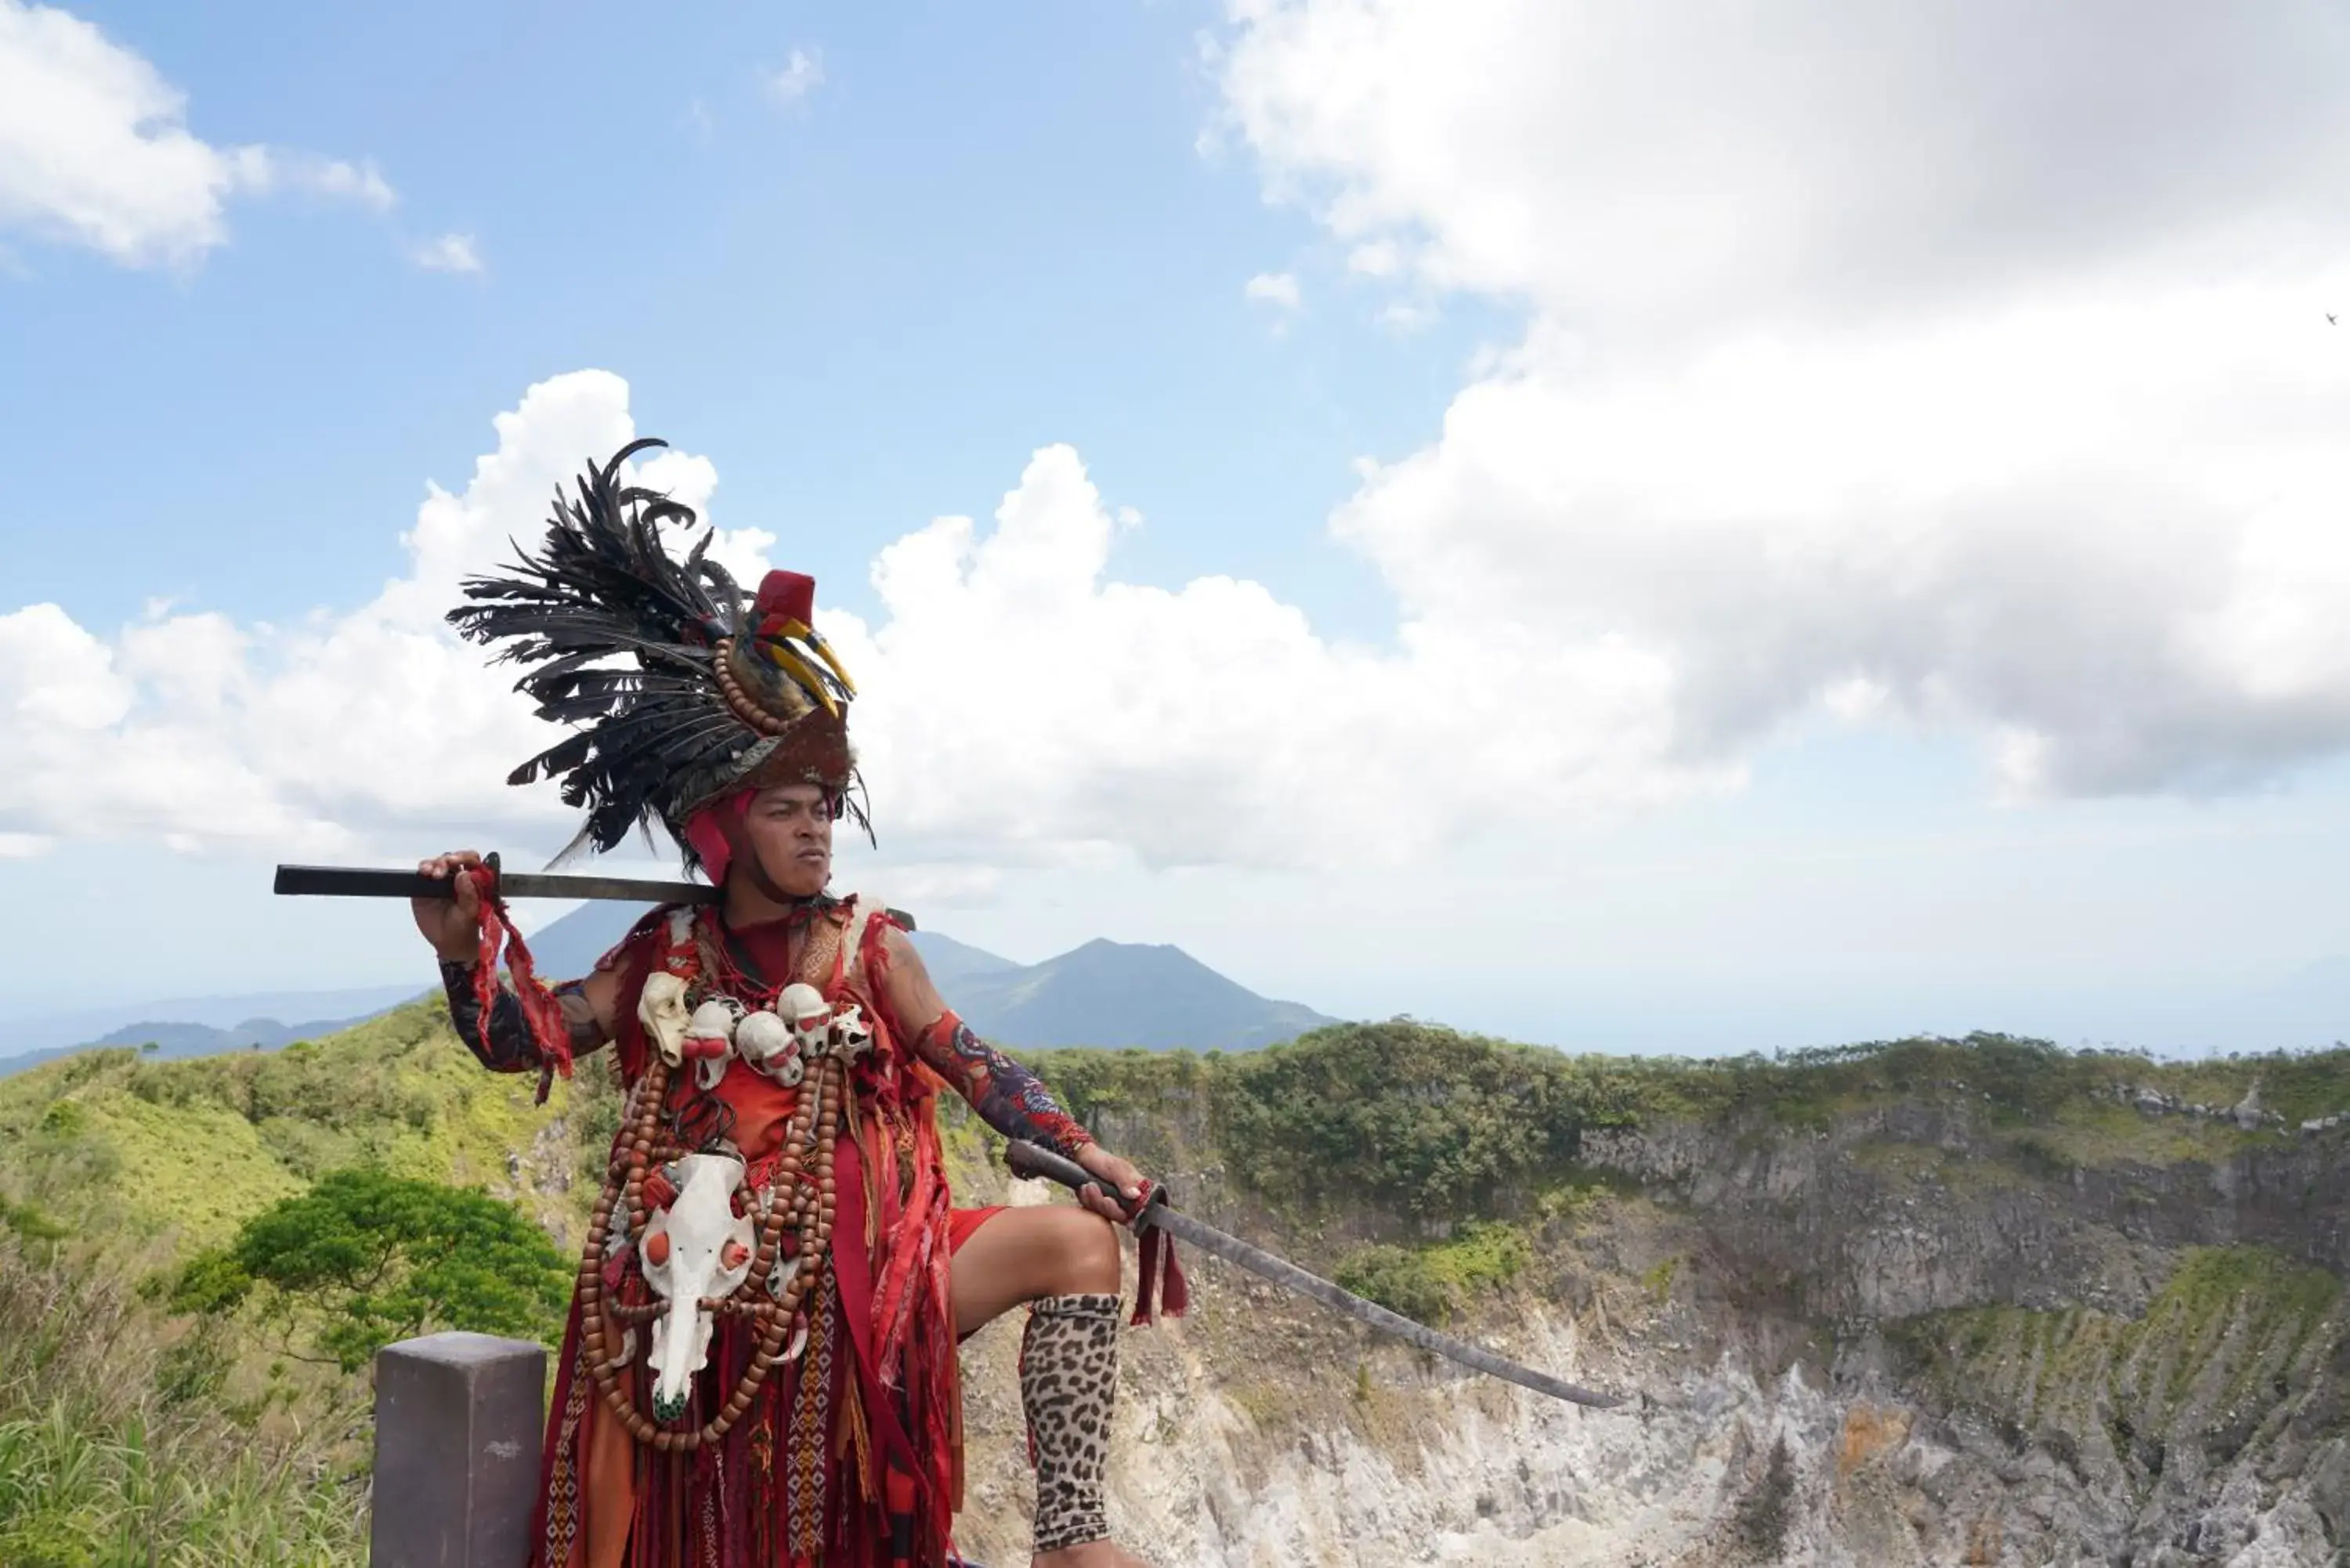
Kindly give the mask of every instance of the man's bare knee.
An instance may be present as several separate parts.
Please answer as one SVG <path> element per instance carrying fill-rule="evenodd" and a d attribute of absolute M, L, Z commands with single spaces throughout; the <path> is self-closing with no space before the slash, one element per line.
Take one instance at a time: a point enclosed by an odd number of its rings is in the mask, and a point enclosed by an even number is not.
<path fill-rule="evenodd" d="M 1087 1211 L 1073 1210 L 1055 1229 L 1051 1264 L 1052 1284 L 1040 1294 L 1117 1293 L 1120 1282 L 1120 1259 L 1116 1230 L 1107 1220 Z"/>

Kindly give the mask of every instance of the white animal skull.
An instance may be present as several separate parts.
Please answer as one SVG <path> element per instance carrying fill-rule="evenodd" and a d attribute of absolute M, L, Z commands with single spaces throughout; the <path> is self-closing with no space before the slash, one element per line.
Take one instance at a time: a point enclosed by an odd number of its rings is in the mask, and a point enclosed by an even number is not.
<path fill-rule="evenodd" d="M 812 1061 L 827 1049 L 833 1015 L 832 1006 L 815 987 L 803 983 L 795 983 L 785 988 L 777 1001 L 777 1011 L 790 1026 L 803 1061 Z"/>
<path fill-rule="evenodd" d="M 654 1322 L 647 1364 L 656 1375 L 654 1413 L 660 1420 L 675 1420 L 685 1409 L 691 1376 L 705 1366 L 712 1320 L 699 1305 L 703 1298 L 723 1299 L 732 1294 L 747 1277 L 756 1241 L 751 1220 L 733 1213 L 732 1199 L 744 1179 L 744 1162 L 732 1156 L 696 1154 L 683 1156 L 671 1167 L 679 1191 L 671 1203 L 650 1218 L 639 1249 L 644 1278 L 666 1305 Z"/>
<path fill-rule="evenodd" d="M 681 1046 L 681 1056 L 695 1063 L 699 1085 L 705 1090 L 714 1089 L 725 1074 L 729 1058 L 734 1054 L 738 1022 L 744 1014 L 741 1003 L 728 997 L 711 997 L 693 1010 Z"/>
<path fill-rule="evenodd" d="M 790 1025 L 775 1012 L 762 1010 L 748 1013 L 736 1027 L 734 1041 L 736 1052 L 747 1064 L 787 1086 L 795 1086 L 804 1076 L 804 1062 L 799 1051 L 797 1038 Z"/>
<path fill-rule="evenodd" d="M 845 1005 L 832 1022 L 832 1047 L 844 1062 L 853 1064 L 868 1053 L 872 1045 L 872 1032 L 869 1023 L 863 1019 L 860 1007 L 854 1002 Z"/>
<path fill-rule="evenodd" d="M 638 1009 L 639 1021 L 664 1060 L 672 1069 L 682 1062 L 682 1044 L 691 1019 L 684 1002 L 686 984 L 684 978 L 666 971 L 659 971 L 646 977 Z"/>

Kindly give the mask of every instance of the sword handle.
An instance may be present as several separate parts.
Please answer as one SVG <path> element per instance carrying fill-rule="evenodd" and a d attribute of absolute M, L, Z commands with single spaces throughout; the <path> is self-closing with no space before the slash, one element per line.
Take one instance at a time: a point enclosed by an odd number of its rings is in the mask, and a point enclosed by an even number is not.
<path fill-rule="evenodd" d="M 455 877 L 431 877 L 416 872 L 373 868 L 281 865 L 276 867 L 273 886 L 274 894 L 415 898 L 454 899 Z M 496 853 L 484 857 L 484 863 L 494 875 L 499 862 Z"/>
<path fill-rule="evenodd" d="M 1014 1139 L 1009 1142 L 1005 1163 L 1015 1176 L 1052 1180 L 1076 1192 L 1089 1185 L 1097 1187 L 1131 1216 L 1136 1210 L 1118 1191 L 1076 1162 L 1027 1140 Z M 1164 1189 L 1152 1183 L 1145 1205 L 1164 1201 Z"/>

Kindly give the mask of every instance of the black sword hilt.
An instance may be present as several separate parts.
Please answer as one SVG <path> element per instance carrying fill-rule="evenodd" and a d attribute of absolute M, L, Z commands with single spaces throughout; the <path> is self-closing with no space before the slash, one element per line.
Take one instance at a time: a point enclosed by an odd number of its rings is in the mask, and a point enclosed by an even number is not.
<path fill-rule="evenodd" d="M 1027 1140 L 1010 1140 L 1005 1163 L 1015 1176 L 1053 1180 L 1076 1193 L 1091 1185 L 1104 1192 L 1132 1219 L 1140 1210 L 1169 1202 L 1165 1188 L 1155 1182 L 1149 1185 L 1149 1196 L 1138 1206 L 1130 1202 L 1109 1184 L 1070 1159 Z"/>
<path fill-rule="evenodd" d="M 437 878 L 416 872 L 365 867 L 321 867 L 280 864 L 276 869 L 273 886 L 274 894 L 383 898 L 419 898 L 449 900 L 455 898 L 455 875 Z M 495 876 L 499 867 L 499 856 L 494 852 L 484 857 L 482 864 Z"/>

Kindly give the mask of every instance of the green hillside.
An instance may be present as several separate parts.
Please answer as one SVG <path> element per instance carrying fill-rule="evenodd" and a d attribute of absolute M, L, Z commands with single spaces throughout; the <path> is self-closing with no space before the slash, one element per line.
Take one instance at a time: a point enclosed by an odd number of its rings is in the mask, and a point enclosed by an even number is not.
<path fill-rule="evenodd" d="M 360 1562 L 367 1400 L 365 1382 L 299 1364 L 237 1324 L 172 1317 L 159 1306 L 182 1259 L 232 1238 L 240 1224 L 330 1170 L 358 1165 L 485 1188 L 513 1198 L 558 1238 L 576 1235 L 593 1195 L 578 1178 L 590 1146 L 598 1162 L 613 1117 L 600 1065 L 533 1107 L 534 1081 L 484 1074 L 450 1033 L 439 1004 L 421 1002 L 318 1042 L 193 1061 L 161 1063 L 129 1048 L 88 1052 L 0 1083 L 0 1561 L 12 1568 L 92 1568 L 165 1563 L 329 1564 Z"/>
<path fill-rule="evenodd" d="M 2350 1052 L 2169 1064 L 1988 1034 L 1711 1062 L 1566 1055 L 1403 1021 L 1321 1029 L 1289 1045 L 1241 1054 L 1071 1050 L 1030 1054 L 1071 1108 L 1147 1168 L 1178 1174 L 1180 1194 L 1393 1305 L 1432 1318 L 1501 1313 L 1511 1292 L 1557 1290 L 1597 1237 L 1718 1224 L 1655 1181 L 1587 1161 L 1592 1137 L 1646 1128 L 1732 1161 L 1743 1151 L 1844 1140 L 1836 1182 L 1961 1201 L 2029 1186 L 2060 1199 L 2085 1174 L 2115 1173 L 2124 1204 L 2147 1174 L 2304 1147 L 2298 1123 L 2350 1110 Z M 285 1050 L 169 1063 L 127 1049 L 89 1052 L 0 1082 L 0 1561 L 12 1568 L 84 1568 L 157 1563 L 356 1563 L 368 1433 L 366 1380 L 298 1362 L 251 1324 L 172 1316 L 163 1306 L 181 1262 L 328 1172 L 358 1167 L 481 1189 L 515 1203 L 567 1252 L 576 1246 L 617 1117 L 619 1096 L 600 1056 L 534 1106 L 535 1078 L 485 1075 L 455 1039 L 436 1000 Z M 2241 1249 L 2189 1254 L 2153 1311 L 2129 1321 L 1990 1303 L 1914 1320 L 1899 1333 L 1925 1387 L 1997 1392 L 2017 1346 L 2057 1335 L 2075 1349 L 2083 1409 L 2224 1323 L 2248 1276 L 2286 1292 L 2257 1324 L 2278 1369 L 2293 1366 L 2332 1299 L 2332 1275 L 2290 1273 Z M 997 1140 L 951 1099 L 942 1116 L 959 1191 L 982 1199 L 1002 1191 Z M 1617 1248 L 1616 1270 L 1659 1303 L 1679 1299 L 1675 1271 L 1700 1247 Z M 1968 1128 L 1964 1158 L 1901 1121 L 1920 1115 Z M 2202 1346 L 2188 1363 L 2225 1384 L 2253 1363 Z M 2270 1116 L 2245 1127 L 2225 1114 L 2255 1088 Z M 1313 1403 L 1286 1385 L 1252 1397 L 1267 1409 Z M 1731 1227 L 1717 1244 L 1768 1250 Z"/>
<path fill-rule="evenodd" d="M 593 1199 L 574 1178 L 600 1160 L 617 1114 L 601 1059 L 590 1058 L 572 1083 L 558 1080 L 545 1108 L 532 1106 L 536 1078 L 484 1074 L 450 1032 L 442 1002 L 414 1003 L 324 1040 L 186 1062 L 151 1062 L 130 1048 L 89 1052 L 0 1083 L 0 1198 L 36 1208 L 69 1227 L 81 1242 L 110 1251 L 130 1242 L 155 1262 L 227 1240 L 240 1221 L 330 1169 L 360 1164 L 517 1195 L 556 1232 L 583 1218 Z"/>

